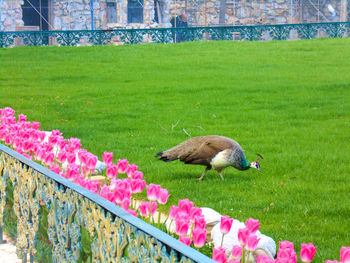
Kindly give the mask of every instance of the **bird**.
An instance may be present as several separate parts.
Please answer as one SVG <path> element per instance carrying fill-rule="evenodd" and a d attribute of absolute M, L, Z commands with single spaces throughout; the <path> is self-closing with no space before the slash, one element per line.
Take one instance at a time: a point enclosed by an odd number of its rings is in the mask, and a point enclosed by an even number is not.
<path fill-rule="evenodd" d="M 229 166 L 231 166 L 239 170 L 246 170 L 250 168 L 261 170 L 259 162 L 259 158 L 264 159 L 259 153 L 257 161 L 249 162 L 247 161 L 242 147 L 234 140 L 225 136 L 211 135 L 204 136 L 193 137 L 167 150 L 157 153 L 154 157 L 161 157 L 157 159 L 166 162 L 174 161 L 178 159 L 186 164 L 201 165 L 206 166 L 205 170 L 197 180 L 201 181 L 209 170 L 213 169 L 217 171 L 223 181 L 222 170 Z"/>

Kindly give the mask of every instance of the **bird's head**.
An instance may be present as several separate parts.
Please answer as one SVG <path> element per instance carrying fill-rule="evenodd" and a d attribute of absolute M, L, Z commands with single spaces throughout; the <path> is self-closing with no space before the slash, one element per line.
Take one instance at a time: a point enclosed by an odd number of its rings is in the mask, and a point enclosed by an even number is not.
<path fill-rule="evenodd" d="M 250 168 L 254 168 L 259 170 L 260 172 L 261 170 L 260 165 L 257 159 L 256 161 L 250 162 Z"/>
<path fill-rule="evenodd" d="M 252 168 L 258 169 L 260 172 L 261 170 L 259 162 L 260 159 L 263 159 L 262 155 L 261 155 L 257 153 L 258 159 L 257 157 L 256 161 L 250 162 L 250 163 L 249 167 Z"/>

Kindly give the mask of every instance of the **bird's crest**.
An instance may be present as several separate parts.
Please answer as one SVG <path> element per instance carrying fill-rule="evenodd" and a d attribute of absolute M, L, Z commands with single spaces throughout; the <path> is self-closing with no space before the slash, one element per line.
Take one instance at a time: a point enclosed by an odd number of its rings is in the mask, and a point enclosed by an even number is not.
<path fill-rule="evenodd" d="M 262 155 L 258 153 L 255 154 L 258 156 L 258 157 L 256 161 L 260 161 L 258 160 L 264 159 Z"/>
<path fill-rule="evenodd" d="M 254 165 L 256 169 L 258 169 L 260 172 L 261 170 L 259 161 L 263 159 L 264 159 L 262 155 L 258 153 L 255 154 L 258 156 L 258 157 L 255 162 L 255 165 Z"/>

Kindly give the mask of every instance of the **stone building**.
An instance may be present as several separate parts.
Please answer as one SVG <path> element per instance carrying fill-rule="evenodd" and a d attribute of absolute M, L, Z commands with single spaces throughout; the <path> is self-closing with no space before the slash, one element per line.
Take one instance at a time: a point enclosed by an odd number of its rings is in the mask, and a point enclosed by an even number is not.
<path fill-rule="evenodd" d="M 350 1 L 346 0 L 0 0 L 0 31 L 42 30 L 79 30 L 125 28 L 170 27 L 170 19 L 182 13 L 187 13 L 189 26 L 245 25 L 250 24 L 275 24 L 321 22 L 342 21 L 349 21 Z"/>

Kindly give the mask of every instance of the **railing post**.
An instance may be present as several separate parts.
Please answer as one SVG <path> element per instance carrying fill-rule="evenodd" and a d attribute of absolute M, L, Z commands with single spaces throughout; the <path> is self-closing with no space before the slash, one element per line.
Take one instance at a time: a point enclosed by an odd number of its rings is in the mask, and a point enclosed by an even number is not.
<path fill-rule="evenodd" d="M 4 46 L 4 33 L 0 31 L 0 48 L 3 48 Z"/>
<path fill-rule="evenodd" d="M 4 171 L 4 166 L 2 165 L 0 165 L 0 244 L 2 244 L 4 243 L 3 236 L 3 229 L 5 222 L 5 210 L 7 199 L 7 194 L 6 189 L 7 191 L 7 185 L 5 176 Z"/>
<path fill-rule="evenodd" d="M 349 36 L 350 22 L 333 22 L 331 23 L 290 24 L 268 25 L 249 25 L 216 27 L 200 27 L 178 28 L 133 29 L 119 29 L 113 30 L 113 34 L 109 34 L 109 31 L 98 30 L 66 31 L 48 31 L 30 32 L 26 31 L 10 32 L 0 31 L 0 48 L 12 46 L 16 37 L 22 37 L 24 41 L 24 45 L 30 45 L 39 46 L 51 44 L 49 40 L 56 35 L 58 44 L 70 46 L 75 45 L 80 41 L 80 36 L 85 35 L 89 36 L 89 41 L 96 45 L 108 44 L 113 36 L 117 35 L 121 36 L 121 41 L 130 44 L 136 44 L 144 41 L 151 40 L 163 43 L 171 42 L 171 38 L 174 43 L 180 42 L 182 37 L 188 41 L 192 41 L 196 39 L 207 40 L 209 34 L 212 40 L 219 40 L 232 39 L 230 34 L 233 32 L 241 33 L 243 39 L 250 41 L 257 41 L 262 40 L 263 32 L 268 31 L 274 40 L 282 40 L 289 39 L 290 33 L 297 29 L 298 35 L 301 39 L 312 39 L 318 37 L 318 29 L 325 29 L 328 37 L 340 37 Z M 149 38 L 144 38 L 145 34 Z"/>
<path fill-rule="evenodd" d="M 11 210 L 17 217 L 17 255 L 26 263 L 28 256 L 31 263 L 36 252 L 36 240 L 41 218 L 40 213 L 44 206 L 48 209 L 47 220 L 47 232 L 49 245 L 52 249 L 52 262 L 77 262 L 81 260 L 82 242 L 81 230 L 85 230 L 90 241 L 84 245 L 91 249 L 91 262 L 115 262 L 125 261 L 136 262 L 145 261 L 154 262 L 162 258 L 165 262 L 214 263 L 210 258 L 187 246 L 165 233 L 128 213 L 119 207 L 86 189 L 34 162 L 4 145 L 0 144 L 0 169 L 5 166 L 8 176 L 0 170 L 0 185 L 1 193 L 5 193 L 2 189 L 4 180 L 11 180 L 15 189 L 13 191 L 13 205 Z"/>

